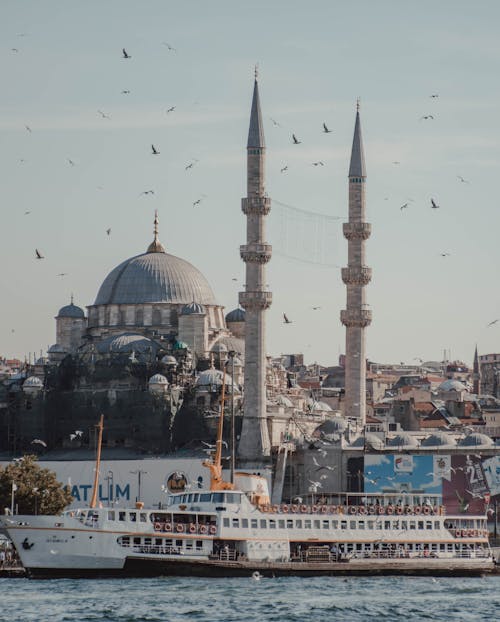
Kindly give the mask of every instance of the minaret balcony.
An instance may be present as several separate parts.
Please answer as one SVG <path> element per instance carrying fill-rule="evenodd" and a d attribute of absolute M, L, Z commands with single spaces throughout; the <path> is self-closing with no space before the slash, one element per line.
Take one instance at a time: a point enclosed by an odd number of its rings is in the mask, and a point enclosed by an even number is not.
<path fill-rule="evenodd" d="M 262 196 L 255 196 L 255 197 L 242 198 L 242 210 L 245 215 L 253 214 L 262 215 L 268 215 L 271 209 L 271 201 L 270 197 Z"/>
<path fill-rule="evenodd" d="M 371 310 L 363 309 L 349 309 L 345 310 L 341 310 L 340 317 L 342 324 L 347 327 L 359 327 L 364 328 L 370 325 L 372 320 L 372 314 Z"/>
<path fill-rule="evenodd" d="M 358 285 L 362 286 L 366 285 L 371 281 L 372 273 L 372 269 L 366 266 L 349 266 L 341 269 L 341 273 L 344 284 L 353 285 Z"/>
<path fill-rule="evenodd" d="M 343 231 L 344 237 L 348 240 L 366 240 L 370 237 L 371 233 L 371 224 L 363 222 L 349 222 L 343 224 Z"/>
<path fill-rule="evenodd" d="M 264 310 L 270 308 L 272 301 L 272 293 L 267 291 L 247 291 L 239 293 L 239 304 L 246 310 Z"/>
<path fill-rule="evenodd" d="M 272 246 L 269 244 L 252 243 L 240 246 L 240 257 L 245 262 L 265 264 L 265 263 L 269 262 L 272 256 Z"/>

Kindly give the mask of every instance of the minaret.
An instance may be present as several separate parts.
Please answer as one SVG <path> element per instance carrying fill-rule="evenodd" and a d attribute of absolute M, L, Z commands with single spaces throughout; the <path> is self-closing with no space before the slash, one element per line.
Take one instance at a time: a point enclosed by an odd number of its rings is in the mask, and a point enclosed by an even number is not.
<path fill-rule="evenodd" d="M 473 381 L 473 392 L 476 396 L 480 394 L 481 386 L 481 379 L 479 361 L 477 348 L 476 344 L 473 365 L 473 373 L 472 377 Z"/>
<path fill-rule="evenodd" d="M 348 242 L 348 266 L 341 271 L 343 281 L 346 285 L 347 293 L 347 302 L 346 309 L 341 311 L 341 321 L 346 327 L 345 392 L 345 403 L 344 412 L 346 416 L 357 418 L 363 426 L 366 420 L 366 379 L 365 346 L 365 328 L 371 324 L 372 315 L 365 301 L 365 286 L 371 281 L 371 269 L 365 265 L 365 242 L 371 234 L 371 225 L 365 222 L 365 189 L 366 173 L 358 101 L 349 172 L 349 221 L 343 225 L 343 233 Z"/>
<path fill-rule="evenodd" d="M 245 291 L 239 293 L 239 302 L 245 311 L 245 343 L 244 406 L 243 424 L 238 449 L 238 456 L 242 467 L 259 466 L 268 459 L 270 452 L 270 442 L 267 424 L 266 401 L 266 381 L 265 312 L 270 306 L 272 301 L 272 294 L 266 290 L 265 265 L 271 259 L 272 247 L 265 242 L 265 217 L 269 214 L 271 207 L 271 199 L 265 195 L 265 144 L 256 69 L 247 148 L 247 197 L 242 199 L 242 210 L 247 218 L 247 244 L 240 246 L 240 255 L 246 266 L 246 282 Z"/>

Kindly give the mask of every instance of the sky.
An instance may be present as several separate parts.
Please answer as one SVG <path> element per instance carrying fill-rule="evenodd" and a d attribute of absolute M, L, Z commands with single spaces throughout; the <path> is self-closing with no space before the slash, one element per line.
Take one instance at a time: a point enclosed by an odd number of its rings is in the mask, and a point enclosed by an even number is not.
<path fill-rule="evenodd" d="M 458 359 L 471 364 L 476 343 L 480 354 L 500 351 L 500 322 L 500 294 L 498 284 L 500 213 L 497 183 L 500 171 L 500 37 L 500 4 L 495 0 L 388 1 L 203 0 L 86 0 L 3 0 L 0 6 L 0 114 L 1 296 L 0 357 L 38 353 L 55 342 L 55 314 L 71 297 L 82 307 L 93 303 L 104 276 L 125 259 L 144 252 L 152 239 L 153 210 L 159 210 L 161 240 L 168 252 L 185 259 L 202 271 L 226 312 L 236 308 L 244 280 L 244 265 L 238 254 L 247 232 L 240 199 L 246 195 L 246 147 L 255 63 L 259 68 L 259 85 L 267 149 L 266 190 L 274 202 L 266 234 L 275 251 L 266 273 L 274 303 L 267 315 L 267 351 L 273 355 L 303 351 L 307 363 L 335 364 L 345 345 L 345 331 L 338 318 L 347 298 L 339 268 L 347 263 L 347 242 L 342 235 L 342 222 L 347 221 L 347 177 L 357 97 L 360 101 L 367 174 L 367 221 L 372 223 L 372 235 L 366 244 L 366 258 L 374 273 L 366 294 L 374 319 L 366 332 L 367 356 L 371 361 L 416 363 L 416 358 L 428 360 Z M 283 311 L 293 322 L 284 325 Z M 294 146 L 292 132 L 302 141 Z M 122 47 L 132 58 L 122 59 Z M 38 248 L 45 259 L 34 258 Z M 333 131 L 324 134 L 323 122 Z M 440 207 L 431 209 L 431 197 Z M 153 156 L 152 143 L 161 153 Z"/>

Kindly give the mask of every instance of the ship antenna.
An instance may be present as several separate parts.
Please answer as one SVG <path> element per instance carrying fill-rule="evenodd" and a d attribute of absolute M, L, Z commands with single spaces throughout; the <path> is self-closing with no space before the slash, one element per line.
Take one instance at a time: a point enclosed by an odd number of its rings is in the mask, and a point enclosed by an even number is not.
<path fill-rule="evenodd" d="M 92 497 L 89 506 L 91 508 L 95 508 L 97 503 L 97 496 L 99 484 L 99 475 L 101 455 L 102 440 L 103 430 L 103 420 L 104 416 L 101 414 L 99 423 L 95 426 L 98 430 L 98 437 L 95 470 L 93 489 Z"/>

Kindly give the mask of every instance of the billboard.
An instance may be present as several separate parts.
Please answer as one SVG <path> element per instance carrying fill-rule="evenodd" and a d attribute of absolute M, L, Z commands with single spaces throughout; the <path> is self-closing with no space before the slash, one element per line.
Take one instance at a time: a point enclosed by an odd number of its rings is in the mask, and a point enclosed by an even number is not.
<path fill-rule="evenodd" d="M 435 456 L 427 455 L 395 454 L 375 455 L 365 455 L 364 476 L 364 491 L 368 493 L 400 493 L 429 494 L 441 494 L 441 478 L 436 473 L 443 467 L 435 464 Z"/>

